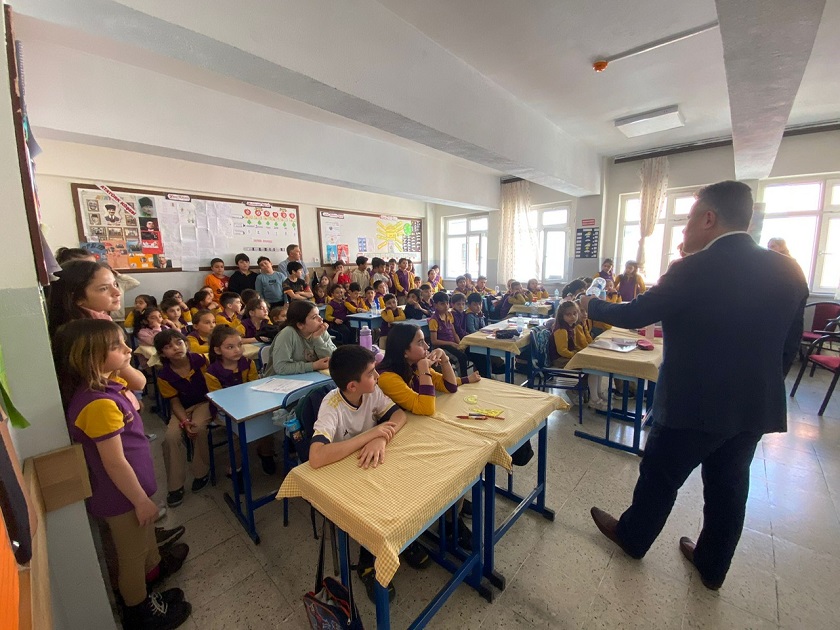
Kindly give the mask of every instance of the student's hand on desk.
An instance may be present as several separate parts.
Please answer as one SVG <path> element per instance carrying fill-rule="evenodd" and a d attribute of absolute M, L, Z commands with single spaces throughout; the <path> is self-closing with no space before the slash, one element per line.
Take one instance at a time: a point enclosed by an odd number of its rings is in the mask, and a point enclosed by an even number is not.
<path fill-rule="evenodd" d="M 312 363 L 313 369 L 315 371 L 329 368 L 329 357 L 324 357 Z"/>
<path fill-rule="evenodd" d="M 151 524 L 153 524 L 158 515 L 159 507 L 149 498 L 148 497 L 139 505 L 135 506 L 135 513 L 141 527 Z"/>
<path fill-rule="evenodd" d="M 358 466 L 367 469 L 371 467 L 376 468 L 379 464 L 384 463 L 385 453 L 387 442 L 384 438 L 375 438 L 364 445 L 361 449 L 358 456 Z"/>
<path fill-rule="evenodd" d="M 391 441 L 397 430 L 397 425 L 392 422 L 384 422 L 371 429 L 371 434 L 376 437 L 371 439 L 377 439 L 382 438 L 386 440 L 386 443 Z"/>
<path fill-rule="evenodd" d="M 469 375 L 468 380 L 469 383 L 475 383 L 480 381 L 481 377 L 479 373 L 474 371 L 473 373 Z"/>

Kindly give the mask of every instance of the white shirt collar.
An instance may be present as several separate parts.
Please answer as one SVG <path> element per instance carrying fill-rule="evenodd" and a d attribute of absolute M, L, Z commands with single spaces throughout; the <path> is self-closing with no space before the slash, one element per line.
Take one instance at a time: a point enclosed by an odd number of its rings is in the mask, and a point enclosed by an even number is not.
<path fill-rule="evenodd" d="M 717 237 L 707 244 L 701 251 L 709 249 L 713 244 L 722 239 L 732 235 L 741 234 L 748 234 L 748 232 L 742 230 L 740 231 L 733 231 L 725 233 Z"/>

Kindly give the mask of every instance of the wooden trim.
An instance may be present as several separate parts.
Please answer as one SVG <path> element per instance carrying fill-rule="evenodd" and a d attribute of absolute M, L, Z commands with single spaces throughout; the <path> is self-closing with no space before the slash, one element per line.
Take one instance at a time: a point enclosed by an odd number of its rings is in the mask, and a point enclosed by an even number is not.
<path fill-rule="evenodd" d="M 319 248 L 319 259 L 321 262 L 321 266 L 324 266 L 324 248 L 320 217 L 322 212 L 346 214 L 367 217 L 375 217 L 390 216 L 400 220 L 412 222 L 419 220 L 423 228 L 421 238 L 421 259 L 417 261 L 410 261 L 416 264 L 423 264 L 423 255 L 426 250 L 426 216 L 418 216 L 410 217 L 391 214 L 353 211 L 316 207 L 316 218 L 318 226 Z M 350 261 L 345 261 L 346 264 L 350 264 Z"/>
<path fill-rule="evenodd" d="M 32 537 L 32 558 L 28 564 L 19 568 L 18 572 L 20 589 L 20 609 L 19 613 L 21 630 L 50 630 L 53 626 L 50 578 L 46 532 L 47 523 L 46 512 L 33 459 L 24 460 L 23 473 L 27 496 L 38 519 L 38 523 Z"/>
<path fill-rule="evenodd" d="M 47 270 L 34 191 L 35 189 L 30 168 L 30 161 L 24 135 L 24 125 L 23 108 L 17 62 L 14 31 L 12 23 L 13 15 L 10 5 L 4 5 L 5 30 L 7 63 L 9 74 L 12 112 L 24 204 L 33 254 L 33 259 L 38 281 L 43 286 L 49 285 L 50 280 Z"/>

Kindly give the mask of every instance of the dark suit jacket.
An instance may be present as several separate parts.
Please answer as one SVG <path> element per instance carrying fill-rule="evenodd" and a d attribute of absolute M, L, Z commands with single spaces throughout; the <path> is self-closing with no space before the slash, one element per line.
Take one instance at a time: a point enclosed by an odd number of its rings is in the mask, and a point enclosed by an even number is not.
<path fill-rule="evenodd" d="M 592 299 L 588 310 L 590 318 L 624 328 L 639 328 L 661 320 L 664 340 L 664 356 L 654 396 L 654 423 L 671 428 L 687 428 L 730 436 L 742 432 L 766 433 L 786 430 L 786 399 L 784 378 L 796 355 L 803 328 L 803 310 L 809 292 L 802 271 L 793 259 L 760 247 L 746 234 L 732 234 L 719 239 L 710 248 L 675 262 L 655 286 L 629 303 L 615 304 Z"/>

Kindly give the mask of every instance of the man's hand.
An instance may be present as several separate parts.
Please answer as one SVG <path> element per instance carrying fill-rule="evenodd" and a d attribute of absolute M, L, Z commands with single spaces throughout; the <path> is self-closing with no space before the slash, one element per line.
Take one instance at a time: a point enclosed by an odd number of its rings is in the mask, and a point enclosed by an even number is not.
<path fill-rule="evenodd" d="M 591 301 L 597 297 L 589 295 L 581 295 L 579 299 L 579 307 L 584 313 L 588 313 L 588 306 Z"/>
<path fill-rule="evenodd" d="M 377 438 L 370 441 L 361 448 L 358 457 L 358 466 L 367 469 L 371 467 L 376 468 L 379 464 L 384 463 L 385 450 L 387 442 L 384 438 Z"/>

